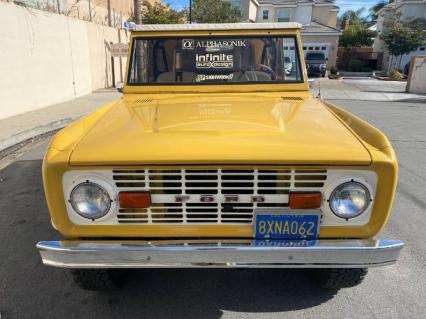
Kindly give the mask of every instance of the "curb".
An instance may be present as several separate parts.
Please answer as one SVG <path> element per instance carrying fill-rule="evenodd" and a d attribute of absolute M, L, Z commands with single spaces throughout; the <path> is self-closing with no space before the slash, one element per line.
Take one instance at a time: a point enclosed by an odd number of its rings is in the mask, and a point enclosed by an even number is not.
<path fill-rule="evenodd" d="M 372 78 L 373 77 L 359 76 L 351 76 L 339 75 L 342 77 L 340 78 L 344 80 L 346 79 L 351 80 L 349 79 L 356 80 L 367 80 Z"/>
<path fill-rule="evenodd" d="M 373 76 L 373 78 L 377 79 L 378 80 L 392 82 L 403 82 L 407 83 L 407 79 L 398 80 L 386 77 Z"/>
<path fill-rule="evenodd" d="M 76 120 L 78 117 L 73 118 L 68 118 L 62 119 L 32 128 L 15 134 L 4 139 L 0 140 L 0 152 L 10 147 L 32 138 L 64 127 Z"/>
<path fill-rule="evenodd" d="M 403 99 L 395 100 L 395 102 L 399 102 L 414 103 L 426 103 L 426 97 L 424 98 L 413 98 Z"/>
<path fill-rule="evenodd" d="M 389 99 L 377 100 L 369 99 L 365 99 L 361 98 L 357 99 L 341 97 L 338 98 L 334 97 L 331 98 L 322 96 L 322 99 L 327 100 L 340 100 L 355 101 L 374 102 L 387 102 L 391 103 L 395 102 L 406 103 L 418 103 L 422 104 L 426 103 L 426 98 L 418 98 L 398 99 L 393 100 Z"/>

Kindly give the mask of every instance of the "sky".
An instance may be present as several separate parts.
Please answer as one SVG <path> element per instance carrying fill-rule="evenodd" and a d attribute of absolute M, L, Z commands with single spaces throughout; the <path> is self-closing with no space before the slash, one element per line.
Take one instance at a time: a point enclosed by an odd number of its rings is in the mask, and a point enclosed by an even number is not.
<path fill-rule="evenodd" d="M 372 6 L 377 2 L 379 2 L 379 0 L 337 0 L 337 5 L 339 5 L 340 9 L 340 13 L 341 13 L 347 10 L 357 10 L 363 7 L 367 8 L 366 9 L 366 13 L 368 13 L 368 9 Z M 177 9 L 181 9 L 189 4 L 189 0 L 163 0 L 163 2 L 169 3 L 173 8 Z"/>

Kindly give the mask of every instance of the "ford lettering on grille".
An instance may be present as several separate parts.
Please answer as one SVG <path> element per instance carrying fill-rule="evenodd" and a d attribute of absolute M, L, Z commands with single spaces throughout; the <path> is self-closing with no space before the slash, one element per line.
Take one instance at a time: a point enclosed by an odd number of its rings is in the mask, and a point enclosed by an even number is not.
<path fill-rule="evenodd" d="M 113 178 L 118 191 L 149 191 L 151 195 L 151 207 L 140 209 L 130 209 L 120 208 L 116 218 L 120 224 L 168 224 L 172 223 L 191 224 L 252 224 L 255 210 L 267 211 L 269 209 L 288 209 L 288 195 L 290 190 L 301 191 L 323 191 L 324 184 L 327 178 L 327 171 L 322 169 L 293 169 L 287 168 L 265 169 L 258 168 L 250 169 L 226 169 L 222 168 L 212 169 L 184 169 L 178 168 L 166 169 L 146 168 L 148 169 L 118 170 L 113 170 Z"/>

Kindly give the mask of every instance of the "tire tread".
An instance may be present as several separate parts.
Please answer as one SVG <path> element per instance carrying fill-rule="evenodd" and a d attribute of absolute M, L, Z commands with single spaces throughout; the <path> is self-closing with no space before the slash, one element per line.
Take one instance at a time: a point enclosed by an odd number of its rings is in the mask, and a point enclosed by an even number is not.
<path fill-rule="evenodd" d="M 319 269 L 317 273 L 317 279 L 322 287 L 328 289 L 335 289 L 348 288 L 356 286 L 360 284 L 364 279 L 368 272 L 368 268 L 334 268 L 332 269 Z"/>

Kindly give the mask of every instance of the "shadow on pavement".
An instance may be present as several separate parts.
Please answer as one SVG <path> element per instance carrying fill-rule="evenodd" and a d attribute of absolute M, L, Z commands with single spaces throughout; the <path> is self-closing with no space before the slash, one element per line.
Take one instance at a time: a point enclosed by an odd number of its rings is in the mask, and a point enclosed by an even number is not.
<path fill-rule="evenodd" d="M 16 162 L 0 172 L 0 306 L 1 318 L 121 318 L 220 318 L 223 310 L 238 312 L 268 313 L 289 311 L 313 307 L 332 299 L 335 293 L 317 288 L 310 280 L 308 271 L 300 270 L 259 269 L 255 270 L 189 269 L 153 269 L 129 271 L 128 283 L 122 290 L 101 293 L 87 292 L 79 289 L 73 282 L 68 270 L 43 266 L 35 247 L 36 241 L 59 239 L 59 235 L 51 227 L 42 189 L 41 178 L 41 160 Z"/>

